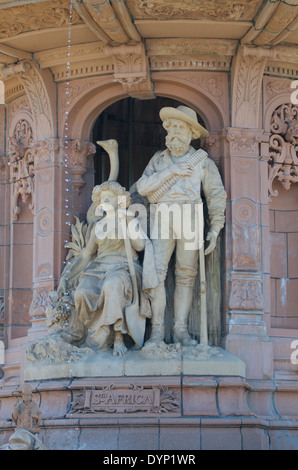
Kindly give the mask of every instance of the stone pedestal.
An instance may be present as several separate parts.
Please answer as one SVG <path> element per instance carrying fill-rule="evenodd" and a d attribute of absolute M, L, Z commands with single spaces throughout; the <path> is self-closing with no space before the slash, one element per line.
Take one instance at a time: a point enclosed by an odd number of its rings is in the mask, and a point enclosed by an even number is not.
<path fill-rule="evenodd" d="M 74 362 L 67 361 L 58 363 L 45 362 L 29 363 L 25 370 L 25 381 L 57 379 L 61 377 L 73 378 L 77 377 L 133 377 L 174 376 L 178 377 L 192 375 L 220 375 L 245 377 L 246 373 L 246 367 L 244 362 L 232 354 L 220 348 L 210 348 L 210 352 L 204 352 L 197 348 L 184 348 L 182 351 L 171 346 L 166 347 L 168 349 L 160 354 L 155 354 L 150 352 L 146 353 L 139 351 L 130 351 L 122 357 L 114 357 L 111 351 L 99 351 L 86 357 L 80 361 Z"/>

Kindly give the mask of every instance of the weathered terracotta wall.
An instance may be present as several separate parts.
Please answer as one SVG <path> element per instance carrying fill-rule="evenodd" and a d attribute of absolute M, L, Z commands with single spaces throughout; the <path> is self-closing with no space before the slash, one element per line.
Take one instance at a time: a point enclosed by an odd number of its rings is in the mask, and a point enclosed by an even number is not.
<path fill-rule="evenodd" d="M 270 266 L 271 288 L 271 324 L 273 328 L 282 328 L 297 329 L 298 325 L 297 297 L 298 287 L 298 187 L 294 184 L 287 192 L 280 184 L 276 183 L 275 187 L 278 191 L 278 196 L 272 199 L 270 206 Z"/>
<path fill-rule="evenodd" d="M 282 448 L 285 434 L 289 437 L 287 446 L 297 447 L 297 384 L 295 380 L 297 369 L 290 361 L 291 341 L 298 336 L 297 313 L 294 309 L 297 286 L 297 226 L 293 216 L 297 216 L 297 188 L 293 184 L 289 191 L 281 189 L 278 196 L 268 203 L 268 172 L 270 121 L 273 112 L 279 105 L 289 102 L 289 80 L 263 76 L 264 64 L 259 57 L 242 53 L 233 64 L 231 97 L 229 93 L 229 72 L 153 72 L 152 78 L 156 95 L 176 99 L 192 107 L 202 116 L 211 134 L 207 143 L 209 153 L 219 166 L 228 195 L 227 217 L 223 237 L 223 341 L 227 349 L 246 362 L 247 380 L 226 381 L 218 377 L 183 379 L 183 409 L 180 418 L 142 417 L 142 425 L 138 428 L 136 418 L 95 418 L 91 421 L 64 417 L 69 407 L 69 392 L 64 384 L 52 384 L 39 390 L 44 413 L 46 417 L 44 435 L 51 446 L 63 428 L 68 430 L 61 446 L 68 449 L 95 445 L 91 435 L 95 428 L 99 437 L 108 428 L 111 441 L 116 449 L 128 445 L 124 437 L 127 431 L 132 436 L 152 434 L 152 448 L 166 448 L 169 444 L 169 435 L 187 445 L 191 434 L 195 448 L 207 449 L 210 442 L 218 444 L 218 448 Z M 71 80 L 71 93 L 65 101 L 65 83 L 58 84 L 58 121 L 51 133 L 51 124 L 47 123 L 43 136 L 41 126 L 36 130 L 37 115 L 25 94 L 8 103 L 6 137 L 12 137 L 17 123 L 24 118 L 32 125 L 35 177 L 34 193 L 35 207 L 33 215 L 28 204 L 21 204 L 18 221 L 13 221 L 13 185 L 9 181 L 9 167 L 2 165 L 0 191 L 5 204 L 1 225 L 0 293 L 5 299 L 5 323 L 8 349 L 5 376 L 9 386 L 17 386 L 23 379 L 26 342 L 45 334 L 45 309 L 49 301 L 49 291 L 57 285 L 65 255 L 64 244 L 69 235 L 69 225 L 77 215 L 82 220 L 89 205 L 93 181 L 93 163 L 94 143 L 90 142 L 93 126 L 101 112 L 111 104 L 127 96 L 122 86 L 111 75 Z M 14 398 L 3 392 L 1 400 L 6 403 L 4 420 L 9 418 Z M 51 84 L 51 93 L 43 109 L 53 108 L 52 100 L 56 98 Z M 256 74 L 256 80 L 251 84 L 251 74 L 243 75 L 242 65 Z M 67 139 L 69 145 L 65 148 L 65 114 L 68 118 Z M 11 423 L 1 425 L 7 436 L 11 431 Z M 283 304 L 282 287 L 287 286 L 287 301 Z M 60 409 L 53 415 L 53 401 L 57 399 Z M 245 115 L 247 96 L 253 97 Z M 187 441 L 180 440 L 187 428 Z M 27 297 L 20 308 L 21 294 Z"/>
<path fill-rule="evenodd" d="M 32 287 L 33 281 L 32 277 L 33 269 L 33 215 L 28 206 L 21 203 L 22 210 L 19 218 L 10 225 L 11 234 L 10 255 L 10 272 L 9 305 L 9 322 L 7 326 L 10 330 L 10 336 L 11 340 L 22 337 L 25 337 L 30 326 L 30 319 L 29 312 L 32 299 Z"/>

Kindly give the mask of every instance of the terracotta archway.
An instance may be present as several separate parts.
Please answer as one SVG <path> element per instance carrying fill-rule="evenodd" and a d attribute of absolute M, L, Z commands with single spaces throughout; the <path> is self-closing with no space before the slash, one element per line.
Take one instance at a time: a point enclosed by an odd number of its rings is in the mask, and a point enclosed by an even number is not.
<path fill-rule="evenodd" d="M 193 76 L 177 72 L 176 74 L 166 73 L 157 73 L 153 74 L 153 79 L 156 96 L 162 96 L 178 100 L 195 109 L 203 119 L 209 131 L 217 132 L 229 125 L 228 111 L 226 103 L 222 104 L 219 99 L 212 96 L 212 89 L 208 91 L 200 85 L 200 80 L 192 81 Z M 101 77 L 90 86 L 85 93 L 81 93 L 72 103 L 69 111 L 68 118 L 71 139 L 89 140 L 94 123 L 99 114 L 110 105 L 115 102 L 128 96 L 124 91 L 121 85 L 114 82 L 111 76 Z"/>

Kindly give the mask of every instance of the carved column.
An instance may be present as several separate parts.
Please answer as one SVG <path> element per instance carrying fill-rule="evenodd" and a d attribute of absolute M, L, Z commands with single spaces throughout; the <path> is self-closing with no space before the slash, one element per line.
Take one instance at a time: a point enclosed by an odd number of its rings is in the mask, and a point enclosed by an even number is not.
<path fill-rule="evenodd" d="M 7 224 L 7 220 L 1 220 L 0 231 L 0 251 L 2 252 L 0 258 L 0 341 L 4 341 L 4 326 L 5 318 L 4 314 L 5 302 L 5 290 L 7 286 L 7 281 L 5 278 L 6 266 L 4 253 L 3 252 L 6 248 L 7 232 L 8 228 Z M 3 205 L 3 201 L 7 202 L 6 197 L 8 186 L 6 183 L 7 177 L 7 167 L 6 160 L 2 157 L 0 157 L 0 199 Z M 5 129 L 5 104 L 0 100 L 0 155 L 4 155 Z M 0 366 L 0 379 L 2 375 L 1 363 Z M 4 210 L 4 219 L 6 219 L 4 206 L 2 206 Z"/>
<path fill-rule="evenodd" d="M 231 113 L 232 127 L 222 132 L 224 153 L 223 168 L 228 199 L 225 245 L 226 258 L 225 269 L 226 297 L 225 301 L 226 315 L 226 348 L 246 362 L 248 378 L 257 378 L 262 379 L 272 377 L 272 344 L 267 334 L 266 320 L 270 310 L 268 306 L 267 288 L 269 268 L 268 263 L 269 232 L 268 205 L 268 178 L 266 173 L 268 156 L 268 135 L 261 128 L 261 89 L 264 69 L 271 52 L 259 47 L 241 46 L 234 58 L 232 70 L 232 106 Z"/>
<path fill-rule="evenodd" d="M 80 207 L 78 195 L 85 183 L 83 176 L 87 170 L 87 157 L 96 151 L 92 143 L 86 142 L 70 142 L 68 149 L 68 158 L 66 164 L 64 142 L 60 139 L 51 139 L 41 142 L 37 142 L 33 145 L 35 168 L 35 206 L 34 229 L 33 298 L 30 310 L 30 315 L 32 319 L 32 327 L 28 335 L 30 341 L 46 332 L 45 321 L 45 315 L 46 309 L 50 302 L 49 294 L 56 287 L 62 270 L 66 252 L 64 248 L 65 242 L 69 239 L 70 225 L 74 221 L 73 216 L 79 215 Z M 67 199 L 69 204 L 64 203 Z M 65 171 L 68 171 L 67 178 Z"/>
<path fill-rule="evenodd" d="M 264 240 L 269 234 L 267 225 L 264 216 L 268 202 L 268 197 L 261 187 L 265 180 L 262 167 L 264 163 L 261 158 L 263 146 L 268 138 L 262 130 L 229 128 L 223 132 L 224 155 L 223 164 L 223 169 L 228 198 L 225 244 L 226 259 L 225 266 L 226 297 L 225 301 L 226 313 L 226 348 L 245 361 L 247 365 L 247 374 L 249 378 L 268 378 L 272 375 L 271 346 L 267 332 L 265 318 L 264 276 L 268 269 L 265 263 L 268 252 Z"/>
<path fill-rule="evenodd" d="M 3 157 L 0 157 L 0 198 L 2 206 L 1 215 L 2 215 L 0 229 L 0 339 L 1 341 L 5 340 L 5 328 L 6 314 L 5 314 L 8 303 L 8 274 L 9 256 L 8 258 L 9 250 L 9 211 L 10 207 L 9 200 L 10 200 L 9 195 L 8 172 L 7 159 Z M 1 377 L 1 367 L 0 369 L 0 379 Z"/>

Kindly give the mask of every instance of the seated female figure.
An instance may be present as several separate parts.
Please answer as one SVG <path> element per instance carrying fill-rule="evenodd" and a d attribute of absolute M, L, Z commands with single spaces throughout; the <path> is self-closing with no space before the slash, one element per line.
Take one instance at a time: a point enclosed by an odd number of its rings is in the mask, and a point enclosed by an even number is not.
<path fill-rule="evenodd" d="M 97 208 L 105 213 L 105 217 L 98 222 L 94 224 L 88 241 L 85 247 L 69 269 L 64 272 L 58 287 L 58 297 L 63 296 L 67 290 L 67 285 L 70 280 L 79 275 L 79 282 L 74 294 L 75 308 L 80 320 L 88 330 L 88 336 L 87 343 L 97 349 L 105 349 L 113 343 L 113 355 L 123 355 L 127 350 L 122 336 L 129 332 L 125 321 L 124 312 L 127 305 L 131 304 L 133 296 L 133 288 L 124 240 L 124 235 L 121 228 L 121 218 L 126 217 L 126 209 L 130 204 L 130 194 L 118 183 L 109 181 L 94 187 L 92 194 L 92 201 L 96 204 Z M 145 240 L 141 238 L 133 239 L 129 237 L 129 228 L 131 224 L 127 225 L 129 241 L 132 247 L 133 260 L 139 289 L 141 289 L 142 270 L 138 258 L 137 251 L 144 250 Z M 119 201 L 127 203 L 119 207 Z"/>

